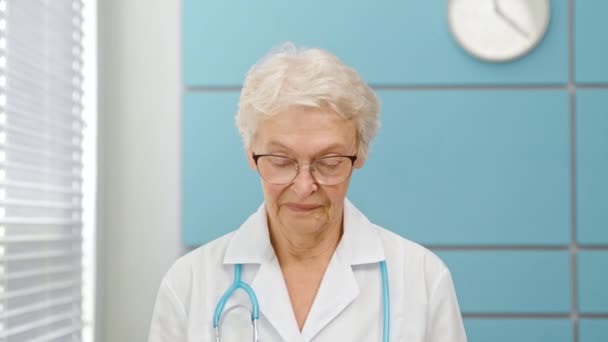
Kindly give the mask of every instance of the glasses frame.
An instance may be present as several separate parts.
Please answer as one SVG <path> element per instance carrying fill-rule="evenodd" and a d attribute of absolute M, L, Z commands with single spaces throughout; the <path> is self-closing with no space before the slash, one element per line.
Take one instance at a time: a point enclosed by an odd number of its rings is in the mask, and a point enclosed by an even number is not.
<path fill-rule="evenodd" d="M 302 164 L 297 160 L 292 158 L 280 155 L 270 154 L 257 154 L 252 151 L 252 157 L 256 165 L 256 167 L 261 178 L 272 184 L 279 185 L 284 185 L 293 183 L 298 176 L 302 165 L 309 165 L 309 170 L 313 164 L 324 159 L 339 157 L 346 158 L 351 161 L 351 166 L 349 174 L 340 182 L 332 184 L 325 184 L 318 181 L 313 172 L 316 169 L 312 168 L 310 171 L 312 177 L 317 184 L 324 185 L 336 185 L 342 183 L 348 179 L 352 173 L 353 167 L 354 169 L 354 164 L 357 159 L 357 155 L 333 155 L 319 158 L 312 161 L 310 163 Z M 291 161 L 295 163 L 296 167 L 296 173 L 294 177 L 288 182 L 280 183 L 271 182 L 265 179 L 262 175 L 259 170 L 258 163 L 259 158 L 267 156 L 283 158 Z"/>

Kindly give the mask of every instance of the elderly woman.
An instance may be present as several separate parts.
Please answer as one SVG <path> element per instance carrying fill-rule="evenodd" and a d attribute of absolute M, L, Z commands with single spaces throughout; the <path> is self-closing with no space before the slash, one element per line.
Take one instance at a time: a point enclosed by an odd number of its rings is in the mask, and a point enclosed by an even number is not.
<path fill-rule="evenodd" d="M 236 121 L 245 146 L 249 166 L 259 173 L 265 201 L 237 230 L 199 248 L 178 260 L 168 272 L 161 284 L 151 324 L 149 342 L 224 341 L 274 341 L 365 341 L 452 342 L 467 341 L 450 273 L 442 261 L 430 251 L 370 222 L 354 205 L 345 198 L 353 170 L 363 167 L 368 155 L 369 146 L 379 126 L 379 103 L 373 92 L 353 69 L 345 65 L 330 53 L 319 49 L 298 49 L 288 44 L 263 59 L 248 72 L 242 89 Z"/>

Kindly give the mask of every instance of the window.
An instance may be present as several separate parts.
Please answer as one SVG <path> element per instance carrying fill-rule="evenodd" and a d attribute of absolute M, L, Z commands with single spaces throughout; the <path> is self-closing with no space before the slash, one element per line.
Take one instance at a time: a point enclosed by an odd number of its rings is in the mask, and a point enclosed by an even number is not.
<path fill-rule="evenodd" d="M 0 0 L 0 341 L 81 341 L 83 324 L 82 313 L 82 243 L 83 155 L 82 146 L 85 124 L 82 118 L 82 63 L 82 13 L 83 5 L 81 1 L 65 0 Z"/>

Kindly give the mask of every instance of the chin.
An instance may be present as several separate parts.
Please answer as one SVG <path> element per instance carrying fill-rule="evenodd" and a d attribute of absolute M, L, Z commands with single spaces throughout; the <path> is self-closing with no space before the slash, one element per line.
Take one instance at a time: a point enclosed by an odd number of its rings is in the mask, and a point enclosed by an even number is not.
<path fill-rule="evenodd" d="M 289 227 L 296 227 L 300 230 L 315 231 L 324 226 L 327 221 L 324 215 L 320 215 L 319 213 L 294 213 L 288 212 L 281 216 L 281 221 L 284 226 Z"/>

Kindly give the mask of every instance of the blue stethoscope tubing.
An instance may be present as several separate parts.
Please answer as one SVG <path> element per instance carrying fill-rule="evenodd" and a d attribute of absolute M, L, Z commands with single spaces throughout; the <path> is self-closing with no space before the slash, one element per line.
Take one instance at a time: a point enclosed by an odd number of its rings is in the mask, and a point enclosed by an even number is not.
<path fill-rule="evenodd" d="M 253 289 L 246 283 L 241 280 L 242 268 L 242 264 L 235 264 L 234 271 L 234 278 L 233 283 L 229 289 L 223 295 L 217 305 L 215 311 L 213 324 L 216 336 L 216 342 L 220 342 L 220 337 L 219 326 L 220 320 L 224 307 L 228 300 L 234 293 L 237 289 L 241 289 L 245 291 L 249 297 L 252 306 L 251 313 L 252 324 L 254 329 L 254 342 L 258 342 L 259 339 L 257 323 L 259 319 L 259 306 L 257 297 Z"/>
<path fill-rule="evenodd" d="M 389 342 L 390 324 L 390 299 L 389 286 L 388 273 L 386 263 L 384 260 L 379 262 L 381 272 L 383 292 L 383 342 Z"/>
<path fill-rule="evenodd" d="M 214 315 L 213 325 L 216 337 L 216 342 L 220 342 L 220 332 L 219 330 L 221 315 L 227 302 L 237 289 L 241 289 L 246 292 L 250 300 L 252 308 L 251 311 L 251 317 L 253 328 L 253 342 L 259 342 L 258 326 L 259 314 L 259 303 L 254 291 L 251 286 L 241 280 L 242 268 L 242 264 L 235 264 L 234 271 L 234 278 L 233 283 L 220 299 L 216 307 Z M 381 272 L 383 293 L 383 342 L 389 342 L 390 324 L 390 299 L 388 277 L 388 273 L 385 260 L 379 262 Z"/>

